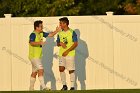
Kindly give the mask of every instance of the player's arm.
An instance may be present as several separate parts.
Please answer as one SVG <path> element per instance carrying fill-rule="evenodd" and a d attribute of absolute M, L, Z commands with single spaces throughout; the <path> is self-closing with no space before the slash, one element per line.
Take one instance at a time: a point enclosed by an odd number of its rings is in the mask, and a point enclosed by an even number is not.
<path fill-rule="evenodd" d="M 59 46 L 63 46 L 61 47 L 66 48 L 67 47 L 65 43 L 61 42 L 60 43 L 60 38 L 58 34 L 57 36 L 57 40 L 56 40 L 58 48 Z"/>
<path fill-rule="evenodd" d="M 39 42 L 35 42 L 36 35 L 34 34 L 36 33 L 32 33 L 30 36 L 30 40 L 29 41 L 30 45 L 34 46 L 43 45 L 45 43 L 43 41 Z"/>
<path fill-rule="evenodd" d="M 68 55 L 70 51 L 74 50 L 78 45 L 78 42 L 74 42 L 74 44 L 61 55 L 64 56 L 64 57 Z"/>
<path fill-rule="evenodd" d="M 57 36 L 57 40 L 56 40 L 58 48 L 60 45 L 61 47 L 60 42 L 60 38 L 58 34 Z"/>
<path fill-rule="evenodd" d="M 70 51 L 69 52 L 73 50 L 78 46 L 78 42 L 74 42 L 74 44 L 66 51 Z"/>
<path fill-rule="evenodd" d="M 45 43 L 42 41 L 40 42 L 30 42 L 30 45 L 34 46 L 43 45 Z"/>
<path fill-rule="evenodd" d="M 56 27 L 56 30 L 54 32 L 50 32 L 48 36 L 48 37 L 52 37 L 56 34 L 61 30 L 61 27 Z"/>

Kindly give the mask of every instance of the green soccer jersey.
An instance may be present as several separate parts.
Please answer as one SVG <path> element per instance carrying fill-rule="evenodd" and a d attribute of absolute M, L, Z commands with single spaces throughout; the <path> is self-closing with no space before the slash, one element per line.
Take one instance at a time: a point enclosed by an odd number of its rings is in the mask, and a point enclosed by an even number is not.
<path fill-rule="evenodd" d="M 63 31 L 63 30 L 58 33 L 57 39 L 57 43 L 58 43 L 62 42 L 66 44 L 67 48 L 64 49 L 62 46 L 60 46 L 59 53 L 60 58 L 64 52 L 71 47 L 74 43 L 75 42 L 79 41 L 77 40 L 77 36 L 74 30 L 70 29 L 67 31 Z M 72 50 L 72 52 L 71 50 L 67 56 L 75 56 L 75 50 Z"/>
<path fill-rule="evenodd" d="M 29 42 L 29 59 L 40 58 L 42 57 L 42 46 L 40 45 L 33 46 L 31 45 L 30 44 Z M 39 33 L 38 33 L 34 31 L 30 34 L 29 41 L 30 42 L 41 42 L 43 39 L 43 37 L 46 37 L 50 34 L 48 33 L 43 32 Z"/>

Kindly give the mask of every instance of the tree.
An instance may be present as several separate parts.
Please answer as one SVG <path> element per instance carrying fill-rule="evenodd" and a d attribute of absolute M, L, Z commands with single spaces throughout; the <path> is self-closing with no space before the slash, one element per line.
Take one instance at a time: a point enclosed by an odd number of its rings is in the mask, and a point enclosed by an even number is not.
<path fill-rule="evenodd" d="M 115 15 L 116 14 L 121 14 L 119 15 L 126 14 L 140 14 L 140 0 L 0 0 L 1 1 L 0 6 L 0 17 L 4 16 L 3 15 L 3 14 L 10 13 L 14 16 L 50 16 L 65 16 L 82 15 L 106 15 L 104 14 L 108 11 L 113 11 Z"/>
<path fill-rule="evenodd" d="M 55 16 L 55 15 L 59 16 L 64 15 L 62 16 L 69 15 L 67 16 L 72 15 L 78 15 L 79 12 L 81 7 L 77 5 L 76 4 L 74 0 L 55 0 L 53 3 L 47 6 L 48 13 L 46 14 L 49 16 Z"/>

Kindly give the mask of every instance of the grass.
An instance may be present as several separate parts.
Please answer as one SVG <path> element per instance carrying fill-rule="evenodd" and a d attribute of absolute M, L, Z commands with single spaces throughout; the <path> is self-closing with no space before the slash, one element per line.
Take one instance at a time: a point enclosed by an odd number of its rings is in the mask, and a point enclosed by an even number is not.
<path fill-rule="evenodd" d="M 68 91 L 62 91 L 58 90 L 46 91 L 0 91 L 0 93 L 7 93 L 5 92 L 10 93 L 140 93 L 140 89 L 101 89 L 99 90 L 82 90 Z"/>

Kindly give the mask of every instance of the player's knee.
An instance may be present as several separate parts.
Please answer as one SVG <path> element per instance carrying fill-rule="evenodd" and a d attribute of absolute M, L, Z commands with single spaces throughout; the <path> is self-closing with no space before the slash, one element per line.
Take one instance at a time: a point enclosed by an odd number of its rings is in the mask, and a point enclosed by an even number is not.
<path fill-rule="evenodd" d="M 32 72 L 31 76 L 35 78 L 37 74 L 37 72 Z"/>
<path fill-rule="evenodd" d="M 69 74 L 74 73 L 75 70 L 71 70 L 70 69 Z"/>
<path fill-rule="evenodd" d="M 62 72 L 64 72 L 65 68 L 66 67 L 59 67 L 59 71 Z"/>
<path fill-rule="evenodd" d="M 44 70 L 43 69 L 39 69 L 38 72 L 38 76 L 43 76 Z"/>

